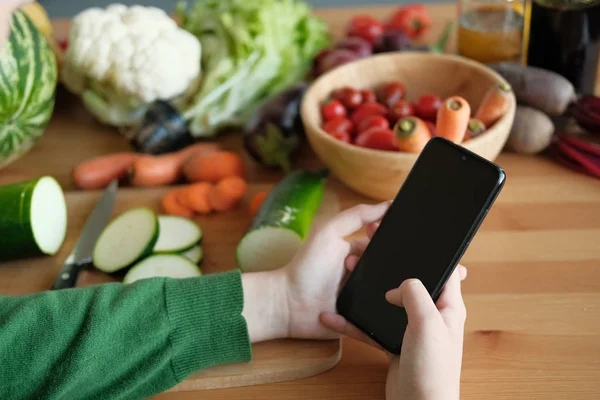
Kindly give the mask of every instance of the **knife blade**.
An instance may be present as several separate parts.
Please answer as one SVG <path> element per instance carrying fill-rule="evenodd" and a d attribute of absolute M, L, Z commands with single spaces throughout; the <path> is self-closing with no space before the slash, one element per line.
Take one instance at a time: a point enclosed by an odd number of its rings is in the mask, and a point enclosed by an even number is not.
<path fill-rule="evenodd" d="M 116 197 L 118 187 L 118 183 L 115 179 L 108 186 L 90 214 L 78 240 L 73 250 L 67 258 L 51 289 L 54 290 L 69 288 L 74 287 L 78 275 L 82 268 L 92 262 L 92 255 L 95 244 L 101 233 L 108 223 L 112 213 Z"/>

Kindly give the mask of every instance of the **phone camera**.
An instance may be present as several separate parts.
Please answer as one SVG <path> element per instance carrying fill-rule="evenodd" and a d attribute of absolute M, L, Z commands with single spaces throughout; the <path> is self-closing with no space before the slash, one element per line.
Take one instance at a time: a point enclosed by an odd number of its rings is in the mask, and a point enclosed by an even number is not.
<path fill-rule="evenodd" d="M 466 161 L 467 157 L 464 155 L 461 156 L 461 161 L 464 161 L 462 162 Z"/>

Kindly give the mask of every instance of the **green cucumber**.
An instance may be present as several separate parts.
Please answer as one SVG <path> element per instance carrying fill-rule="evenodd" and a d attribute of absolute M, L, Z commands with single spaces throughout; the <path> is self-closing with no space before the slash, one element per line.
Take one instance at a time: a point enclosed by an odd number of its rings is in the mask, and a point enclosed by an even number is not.
<path fill-rule="evenodd" d="M 180 255 L 170 254 L 157 254 L 149 257 L 132 266 L 123 279 L 123 283 L 131 283 L 139 280 L 157 277 L 186 278 L 201 276 L 202 274 L 198 266 L 193 263 L 188 259 Z"/>
<path fill-rule="evenodd" d="M 153 250 L 154 253 L 180 253 L 193 247 L 201 241 L 202 237 L 202 231 L 198 225 L 189 219 L 177 216 L 159 215 L 158 220 L 160 233 Z"/>
<path fill-rule="evenodd" d="M 139 207 L 124 212 L 108 224 L 101 234 L 96 243 L 93 253 L 93 263 L 96 268 L 107 273 L 112 273 L 128 267 L 147 255 L 151 254 L 159 235 L 159 225 L 157 217 L 153 211 L 145 207 Z"/>
<path fill-rule="evenodd" d="M 67 206 L 62 188 L 54 178 L 45 176 L 38 179 L 7 185 L 0 187 L 0 260 L 7 260 L 42 255 L 55 255 L 61 247 L 65 239 L 67 230 Z"/>
<path fill-rule="evenodd" d="M 311 224 L 324 196 L 324 190 L 327 171 L 310 172 L 304 171 L 296 171 L 287 175 L 270 193 L 263 203 L 245 235 L 237 246 L 236 255 L 238 267 L 244 272 L 278 269 L 290 261 L 310 232 Z"/>
<path fill-rule="evenodd" d="M 191 261 L 196 264 L 199 264 L 203 259 L 203 248 L 199 245 L 197 245 L 193 247 L 192 248 L 180 253 L 180 255 L 187 258 Z"/>

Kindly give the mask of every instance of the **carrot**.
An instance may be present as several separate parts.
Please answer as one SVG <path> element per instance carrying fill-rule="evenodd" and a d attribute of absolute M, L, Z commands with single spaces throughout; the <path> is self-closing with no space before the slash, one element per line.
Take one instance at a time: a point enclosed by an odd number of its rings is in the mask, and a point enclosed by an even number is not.
<path fill-rule="evenodd" d="M 162 207 L 165 213 L 170 215 L 174 215 L 189 218 L 193 218 L 194 214 L 192 210 L 183 206 L 183 205 L 179 203 L 177 199 L 181 191 L 186 189 L 178 188 L 180 189 L 169 190 L 162 199 Z"/>
<path fill-rule="evenodd" d="M 471 120 L 470 118 L 467 128 L 467 130 L 464 137 L 463 142 L 474 138 L 480 135 L 486 131 L 486 126 L 479 120 L 472 118 Z"/>
<path fill-rule="evenodd" d="M 252 216 L 256 215 L 265 199 L 267 198 L 268 194 L 268 193 L 263 191 L 255 194 L 250 203 L 250 207 L 249 212 L 250 216 Z"/>
<path fill-rule="evenodd" d="M 207 182 L 216 183 L 225 178 L 235 176 L 245 179 L 246 173 L 244 164 L 240 155 L 234 152 L 222 151 L 217 152 L 197 154 L 192 157 L 184 164 L 183 171 L 185 176 L 188 181 L 193 182 L 202 181 Z"/>
<path fill-rule="evenodd" d="M 401 151 L 412 152 L 416 153 L 422 150 L 431 138 L 431 133 L 426 123 L 422 120 L 416 117 L 405 117 L 397 122 L 394 128 L 394 133 L 396 141 L 396 144 Z"/>
<path fill-rule="evenodd" d="M 73 170 L 72 174 L 74 183 L 78 188 L 85 189 L 98 189 L 106 187 L 112 180 L 122 178 L 126 176 L 134 162 L 141 157 L 139 154 L 129 152 L 125 153 L 118 153 L 97 157 L 83 162 L 77 165 Z"/>
<path fill-rule="evenodd" d="M 225 211 L 233 208 L 243 197 L 247 189 L 247 184 L 244 179 L 236 176 L 231 177 L 227 177 L 212 187 L 208 194 L 208 201 L 215 210 L 220 211 Z"/>
<path fill-rule="evenodd" d="M 463 140 L 468 127 L 471 112 L 469 104 L 463 97 L 455 96 L 445 99 L 438 111 L 436 125 L 437 135 L 443 137 L 456 143 L 461 143 Z"/>
<path fill-rule="evenodd" d="M 152 155 L 143 156 L 134 163 L 131 182 L 136 186 L 158 186 L 170 184 L 176 182 L 181 176 L 183 165 L 190 157 L 199 154 L 209 154 L 217 151 L 218 147 L 214 144 L 201 143 L 189 146 L 177 152 L 158 156 L 150 156 Z"/>
<path fill-rule="evenodd" d="M 208 194 L 214 185 L 206 182 L 199 182 L 187 186 L 184 190 L 180 191 L 177 198 L 182 205 L 200 214 L 207 214 L 214 210 L 208 200 Z"/>
<path fill-rule="evenodd" d="M 490 88 L 486 93 L 475 115 L 475 119 L 480 120 L 485 126 L 490 127 L 502 117 L 508 110 L 510 102 L 510 95 L 512 91 L 511 86 L 505 83 L 500 83 Z"/>

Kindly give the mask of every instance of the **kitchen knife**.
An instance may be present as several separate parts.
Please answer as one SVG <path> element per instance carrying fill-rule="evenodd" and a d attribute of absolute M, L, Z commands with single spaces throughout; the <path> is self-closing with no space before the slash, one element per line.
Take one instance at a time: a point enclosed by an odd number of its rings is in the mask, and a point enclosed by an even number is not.
<path fill-rule="evenodd" d="M 96 242 L 101 233 L 110 220 L 118 188 L 118 183 L 115 179 L 108 186 L 88 218 L 81 234 L 73 250 L 66 260 L 61 270 L 52 287 L 52 290 L 71 288 L 75 286 L 78 275 L 82 268 L 91 263 L 93 250 Z"/>

